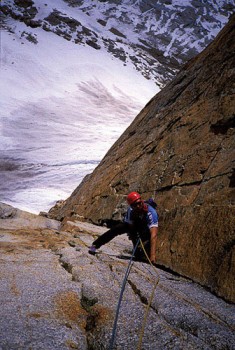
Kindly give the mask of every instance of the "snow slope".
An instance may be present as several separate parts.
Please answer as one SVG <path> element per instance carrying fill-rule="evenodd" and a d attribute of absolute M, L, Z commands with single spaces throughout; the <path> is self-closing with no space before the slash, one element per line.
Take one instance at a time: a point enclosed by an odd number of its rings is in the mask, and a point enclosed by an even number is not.
<path fill-rule="evenodd" d="M 137 114 L 148 101 L 158 90 L 154 82 L 148 81 L 131 66 L 125 66 L 117 59 L 112 57 L 103 50 L 98 50 L 94 56 L 94 50 L 89 46 L 78 46 L 40 28 L 35 28 L 33 32 L 38 44 L 28 41 L 22 33 L 27 32 L 28 28 L 23 23 L 13 22 L 15 34 L 4 30 L 1 34 L 1 112 L 0 121 L 1 175 L 0 188 L 1 200 L 20 208 L 36 212 L 49 209 L 56 200 L 65 199 L 88 172 L 92 171 L 108 150 Z"/>

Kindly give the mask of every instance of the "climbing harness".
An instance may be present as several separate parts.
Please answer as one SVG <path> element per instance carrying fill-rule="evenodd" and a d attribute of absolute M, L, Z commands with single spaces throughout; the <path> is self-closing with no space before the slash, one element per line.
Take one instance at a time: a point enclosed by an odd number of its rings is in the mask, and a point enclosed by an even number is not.
<path fill-rule="evenodd" d="M 113 327 L 111 340 L 110 343 L 109 350 L 113 350 L 117 329 L 117 324 L 120 308 L 123 295 L 128 277 L 131 270 L 131 268 L 133 264 L 133 259 L 137 248 L 139 244 L 140 243 L 144 253 L 147 259 L 151 266 L 155 269 L 155 267 L 150 260 L 142 242 L 141 238 L 139 237 L 137 242 L 135 246 L 131 257 L 124 277 L 118 302 L 116 312 L 114 323 Z M 154 296 L 155 290 L 159 281 L 159 276 L 157 273 L 157 279 L 154 285 L 145 313 L 144 318 L 140 332 L 138 345 L 136 350 L 141 350 L 141 348 L 144 332 L 145 327 L 149 310 Z"/>

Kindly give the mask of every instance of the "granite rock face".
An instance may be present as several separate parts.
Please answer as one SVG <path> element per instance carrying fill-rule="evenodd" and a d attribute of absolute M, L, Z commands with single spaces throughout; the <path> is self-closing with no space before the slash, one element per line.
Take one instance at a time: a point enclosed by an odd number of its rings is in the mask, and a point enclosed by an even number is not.
<path fill-rule="evenodd" d="M 149 102 L 110 150 L 92 174 L 87 176 L 79 186 L 65 202 L 57 208 L 52 208 L 50 214 L 54 218 L 66 221 L 73 217 L 99 224 L 121 220 L 126 207 L 125 198 L 130 191 L 139 191 L 144 198 L 155 197 L 160 217 L 160 226 L 157 251 L 158 262 L 201 283 L 228 300 L 235 302 L 235 274 L 234 191 L 235 180 L 234 175 L 234 128 L 235 100 L 234 96 L 235 78 L 235 15 L 211 44 L 200 54 L 185 65 L 176 78 Z"/>
<path fill-rule="evenodd" d="M 104 227 L 76 221 L 66 223 L 61 230 L 59 221 L 55 230 L 55 220 L 20 211 L 0 203 L 0 208 L 5 214 L 0 217 L 0 269 L 0 299 L 1 305 L 0 316 L 0 348 L 4 350 L 14 349 L 79 350 L 94 350 L 109 349 L 130 350 L 134 349 L 155 350 L 185 349 L 196 350 L 222 349 L 233 350 L 235 341 L 235 305 L 228 303 L 192 281 L 158 266 L 152 266 L 142 261 L 134 261 L 130 266 L 129 274 L 120 305 L 115 335 L 114 321 L 121 289 L 130 258 L 131 243 L 125 235 L 118 237 L 100 250 L 95 256 L 88 254 L 88 247 L 93 239 L 105 231 Z"/>

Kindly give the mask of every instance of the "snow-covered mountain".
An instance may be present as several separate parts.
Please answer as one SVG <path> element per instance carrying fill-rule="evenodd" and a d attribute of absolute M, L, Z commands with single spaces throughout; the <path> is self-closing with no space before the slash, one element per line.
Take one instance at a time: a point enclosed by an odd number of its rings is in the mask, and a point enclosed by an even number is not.
<path fill-rule="evenodd" d="M 79 45 L 89 45 L 96 50 L 104 48 L 108 52 L 121 60 L 125 64 L 132 63 L 146 78 L 154 80 L 160 87 L 173 77 L 180 66 L 205 48 L 214 38 L 228 20 L 229 15 L 235 10 L 235 0 L 109 0 L 105 1 L 81 0 L 51 0 L 47 2 L 43 1 L 23 0 L 5 0 L 2 10 L 5 14 L 23 22 L 28 26 L 28 30 L 23 35 L 33 42 L 37 43 L 37 38 L 30 28 L 41 27 L 46 31 L 51 31 L 60 36 Z"/>
<path fill-rule="evenodd" d="M 234 1 L 197 1 L 193 0 L 177 1 L 132 1 L 24 0 L 4 0 L 1 5 L 1 77 L 0 81 L 1 103 L 0 126 L 0 200 L 20 208 L 36 212 L 49 209 L 56 200 L 67 198 L 85 175 L 93 170 L 111 146 L 145 105 L 174 74 L 185 61 L 208 44 L 226 22 L 233 9 Z"/>

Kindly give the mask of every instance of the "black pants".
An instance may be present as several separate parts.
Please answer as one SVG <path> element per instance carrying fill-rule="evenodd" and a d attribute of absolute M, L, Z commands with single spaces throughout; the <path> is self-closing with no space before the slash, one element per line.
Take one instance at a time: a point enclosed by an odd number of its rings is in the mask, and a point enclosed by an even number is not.
<path fill-rule="evenodd" d="M 150 234 L 148 229 L 145 229 L 144 232 L 138 232 L 139 230 L 135 227 L 131 228 L 129 224 L 125 223 L 120 223 L 115 226 L 109 230 L 107 231 L 96 239 L 92 244 L 93 245 L 98 249 L 103 245 L 104 245 L 109 242 L 117 236 L 122 234 L 127 233 L 129 239 L 132 241 L 133 247 L 135 247 L 139 236 L 141 237 L 145 247 L 147 253 L 149 256 L 150 250 Z M 136 250 L 135 256 L 141 257 L 145 255 L 140 245 L 139 246 Z"/>
<path fill-rule="evenodd" d="M 109 230 L 107 231 L 95 240 L 92 244 L 93 245 L 98 249 L 99 248 L 103 245 L 109 242 L 114 238 L 119 235 L 130 232 L 129 231 L 129 225 L 126 223 L 122 223 L 118 224 Z"/>

